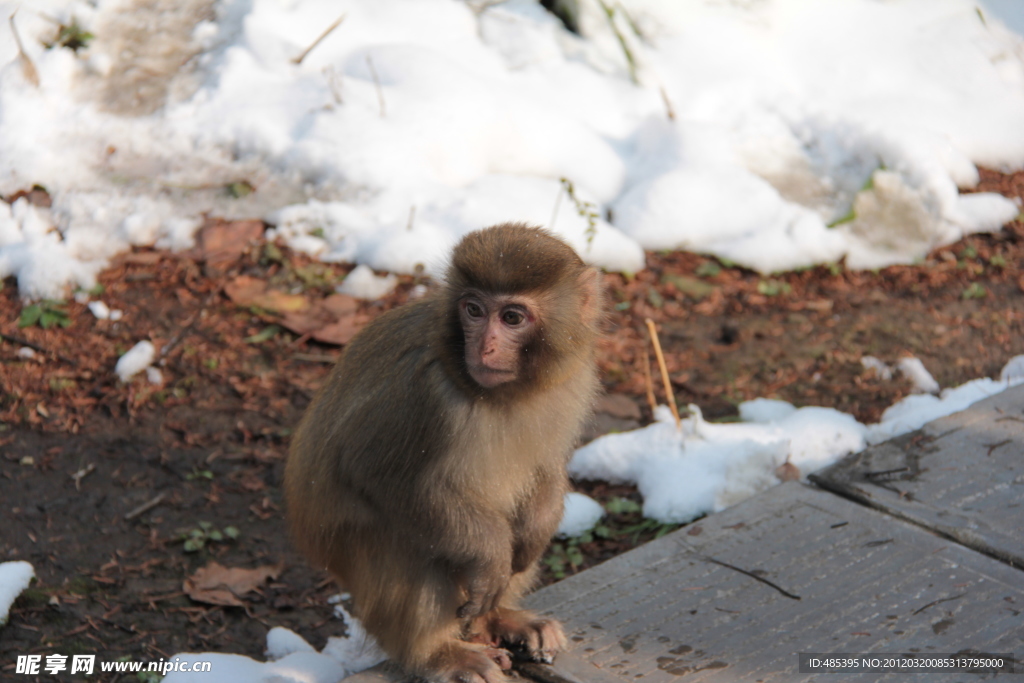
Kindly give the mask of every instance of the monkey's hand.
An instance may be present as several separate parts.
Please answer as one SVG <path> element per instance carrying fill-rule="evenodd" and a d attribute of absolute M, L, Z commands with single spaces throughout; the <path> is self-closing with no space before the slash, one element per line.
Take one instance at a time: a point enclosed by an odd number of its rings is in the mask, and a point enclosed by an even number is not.
<path fill-rule="evenodd" d="M 496 608 L 508 584 L 511 574 L 508 569 L 502 570 L 490 564 L 486 564 L 471 572 L 466 587 L 468 595 L 468 600 L 458 607 L 456 615 L 459 619 L 471 619 L 488 613 Z"/>
<path fill-rule="evenodd" d="M 565 649 L 567 641 L 560 623 L 554 619 L 542 618 L 526 610 L 515 610 L 499 607 L 488 616 L 487 629 L 492 641 L 500 643 L 508 647 L 516 654 L 530 660 L 551 664 L 555 653 Z"/>

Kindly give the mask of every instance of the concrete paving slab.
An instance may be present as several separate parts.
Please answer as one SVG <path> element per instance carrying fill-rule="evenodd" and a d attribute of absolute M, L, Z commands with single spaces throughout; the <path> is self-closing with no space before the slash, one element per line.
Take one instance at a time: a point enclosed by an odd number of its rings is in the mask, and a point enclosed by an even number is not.
<path fill-rule="evenodd" d="M 811 476 L 811 480 L 823 487 L 893 515 L 922 525 L 977 550 L 1024 568 L 1024 385 L 1020 385 L 974 405 L 962 412 L 930 423 L 922 429 L 865 450 Z"/>
<path fill-rule="evenodd" d="M 660 682 L 685 681 L 905 681 L 908 673 L 799 674 L 798 653 L 885 653 L 1024 652 L 1024 572 L 920 528 L 810 486 L 791 482 L 529 596 L 530 607 L 563 620 L 572 643 L 570 655 L 624 681 Z M 941 681 L 982 680 L 992 675 L 932 673 L 916 680 Z"/>

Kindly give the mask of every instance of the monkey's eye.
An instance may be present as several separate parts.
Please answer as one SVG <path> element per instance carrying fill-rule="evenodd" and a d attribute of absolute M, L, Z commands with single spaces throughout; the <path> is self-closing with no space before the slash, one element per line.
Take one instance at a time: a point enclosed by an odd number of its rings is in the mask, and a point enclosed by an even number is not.
<path fill-rule="evenodd" d="M 502 321 L 507 325 L 512 326 L 516 326 L 520 324 L 525 320 L 525 316 L 519 311 L 512 309 L 505 311 L 502 315 Z"/>
<path fill-rule="evenodd" d="M 465 303 L 464 309 L 469 316 L 473 318 L 479 318 L 484 316 L 485 314 L 481 306 L 474 302 L 470 301 Z"/>

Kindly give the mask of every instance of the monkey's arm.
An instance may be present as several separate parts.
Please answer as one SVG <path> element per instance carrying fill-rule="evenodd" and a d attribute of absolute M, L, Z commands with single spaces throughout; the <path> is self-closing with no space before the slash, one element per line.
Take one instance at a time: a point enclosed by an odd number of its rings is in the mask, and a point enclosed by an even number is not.
<path fill-rule="evenodd" d="M 517 506 L 516 513 L 512 523 L 513 539 L 512 572 L 518 573 L 526 570 L 539 558 L 555 533 L 563 514 L 564 496 L 568 486 L 567 478 L 560 472 L 546 472 L 540 477 L 539 482 L 532 495 Z"/>

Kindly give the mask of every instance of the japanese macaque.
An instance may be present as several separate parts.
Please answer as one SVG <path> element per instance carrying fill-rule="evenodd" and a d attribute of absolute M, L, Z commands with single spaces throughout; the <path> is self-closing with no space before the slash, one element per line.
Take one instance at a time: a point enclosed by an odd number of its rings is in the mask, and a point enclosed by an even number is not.
<path fill-rule="evenodd" d="M 454 249 L 445 285 L 427 297 L 384 314 L 365 328 L 350 344 L 304 416 L 292 443 L 285 479 L 288 510 L 294 539 L 314 562 L 329 569 L 353 598 L 357 615 L 387 653 L 410 672 L 439 683 L 499 683 L 511 665 L 511 655 L 546 662 L 567 643 L 559 622 L 517 609 L 517 601 L 534 580 L 537 561 L 558 526 L 568 485 L 566 465 L 599 385 L 593 352 L 602 314 L 602 279 L 568 245 L 541 229 L 505 223 L 467 235 Z"/>

